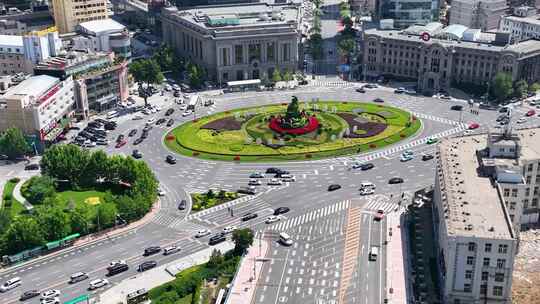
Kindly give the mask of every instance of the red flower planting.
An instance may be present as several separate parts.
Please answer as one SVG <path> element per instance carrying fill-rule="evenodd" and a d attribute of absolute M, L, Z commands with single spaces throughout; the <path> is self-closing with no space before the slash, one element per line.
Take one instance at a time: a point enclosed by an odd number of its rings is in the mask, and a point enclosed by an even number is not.
<path fill-rule="evenodd" d="M 234 157 L 234 161 L 239 161 L 240 159 L 240 155 L 239 157 L 238 155 Z"/>
<path fill-rule="evenodd" d="M 310 154 L 306 154 L 305 156 L 306 158 L 310 158 L 313 156 Z"/>
<path fill-rule="evenodd" d="M 166 138 L 166 140 L 170 141 L 175 140 L 175 136 L 173 135 L 167 135 Z"/>
<path fill-rule="evenodd" d="M 369 147 L 371 148 L 375 148 L 378 146 L 375 144 L 370 144 Z"/>
<path fill-rule="evenodd" d="M 199 152 L 193 152 L 192 155 L 193 156 L 195 157 L 199 155 Z"/>
<path fill-rule="evenodd" d="M 405 138 L 407 136 L 404 134 L 400 134 L 401 139 L 402 138 Z"/>
<path fill-rule="evenodd" d="M 304 134 L 314 131 L 319 127 L 319 123 L 317 119 L 313 116 L 308 117 L 308 122 L 304 127 L 292 129 L 287 129 L 282 127 L 280 123 L 280 119 L 278 118 L 272 118 L 269 124 L 269 128 L 276 132 L 280 133 L 289 134 L 301 135 Z"/>

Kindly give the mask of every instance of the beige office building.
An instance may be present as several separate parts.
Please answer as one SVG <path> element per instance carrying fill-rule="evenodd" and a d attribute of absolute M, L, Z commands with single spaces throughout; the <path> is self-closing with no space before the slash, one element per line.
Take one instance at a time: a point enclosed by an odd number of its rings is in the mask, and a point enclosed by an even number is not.
<path fill-rule="evenodd" d="M 104 19 L 108 18 L 107 0 L 52 0 L 54 20 L 60 34 L 65 33 L 74 32 L 78 24 L 89 21 Z"/>

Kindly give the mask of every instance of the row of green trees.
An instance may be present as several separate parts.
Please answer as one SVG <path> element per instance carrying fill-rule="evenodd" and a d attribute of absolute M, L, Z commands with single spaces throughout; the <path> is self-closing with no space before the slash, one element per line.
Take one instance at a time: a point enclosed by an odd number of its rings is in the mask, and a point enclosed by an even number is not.
<path fill-rule="evenodd" d="M 502 102 L 507 100 L 512 97 L 520 98 L 524 98 L 530 92 L 534 93 L 540 91 L 540 83 L 534 83 L 529 85 L 525 80 L 521 80 L 513 83 L 511 74 L 507 73 L 499 72 L 495 77 L 492 82 L 491 87 L 490 94 L 492 98 L 495 98 L 498 102 Z"/>
<path fill-rule="evenodd" d="M 89 152 L 74 145 L 54 145 L 44 153 L 41 163 L 42 176 L 31 178 L 23 187 L 22 191 L 27 200 L 35 205 L 35 211 L 30 214 L 21 214 L 14 217 L 0 216 L 0 254 L 12 254 L 28 249 L 43 245 L 47 242 L 57 240 L 73 233 L 86 234 L 116 225 L 117 219 L 128 221 L 139 219 L 148 212 L 156 198 L 158 183 L 151 169 L 142 161 L 137 161 L 130 157 L 108 156 L 102 151 Z M 106 192 L 99 205 L 77 204 L 71 199 L 67 204 L 59 198 L 58 192 L 62 190 L 97 190 Z"/>
<path fill-rule="evenodd" d="M 351 17 L 351 12 L 350 3 L 346 2 L 341 2 L 339 6 L 340 12 L 341 21 L 344 27 L 340 34 L 337 47 L 341 55 L 345 57 L 347 63 L 350 63 L 351 57 L 355 51 L 356 47 L 355 31 L 353 28 L 354 23 Z"/>
<path fill-rule="evenodd" d="M 21 130 L 17 128 L 9 128 L 0 135 L 0 154 L 8 156 L 11 159 L 15 159 L 22 156 L 26 155 L 32 152 L 31 148 L 24 136 Z"/>
<path fill-rule="evenodd" d="M 314 60 L 318 60 L 323 59 L 324 55 L 323 48 L 323 41 L 321 33 L 322 27 L 321 21 L 321 17 L 323 13 L 321 7 L 323 4 L 323 0 L 314 0 L 313 2 L 315 7 L 313 11 L 313 19 L 312 26 L 310 29 L 310 34 L 308 42 L 310 47 L 310 53 Z"/>

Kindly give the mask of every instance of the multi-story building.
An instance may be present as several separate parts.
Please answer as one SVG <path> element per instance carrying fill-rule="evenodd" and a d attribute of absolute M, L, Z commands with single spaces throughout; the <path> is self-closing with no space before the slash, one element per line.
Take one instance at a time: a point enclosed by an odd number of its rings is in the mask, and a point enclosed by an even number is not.
<path fill-rule="evenodd" d="M 46 75 L 40 75 L 31 77 L 12 87 L 0 98 L 0 131 L 13 127 L 21 129 L 27 135 L 33 135 L 37 137 L 40 143 L 45 144 L 54 142 L 65 127 L 69 126 L 71 117 L 74 113 L 75 107 L 75 100 L 73 92 L 73 82 L 71 78 L 64 80 Z"/>
<path fill-rule="evenodd" d="M 26 71 L 26 62 L 24 54 L 24 48 L 22 36 L 0 35 L 0 75 L 10 75 Z"/>
<path fill-rule="evenodd" d="M 514 43 L 530 39 L 540 39 L 540 15 L 536 15 L 536 9 L 529 7 L 519 7 L 514 10 L 514 14 L 510 16 L 503 16 L 499 25 L 499 30 L 503 32 L 509 33 L 509 42 Z"/>
<path fill-rule="evenodd" d="M 81 50 L 88 50 L 92 52 L 114 52 L 116 56 L 124 58 L 131 58 L 131 44 L 129 32 L 125 26 L 111 19 L 101 19 L 82 23 L 77 26 L 77 32 L 82 35 L 73 38 L 73 48 Z"/>
<path fill-rule="evenodd" d="M 180 55 L 191 60 L 205 69 L 210 79 L 219 83 L 223 83 L 235 80 L 258 79 L 265 77 L 270 77 L 275 69 L 293 71 L 297 70 L 299 59 L 299 45 L 301 37 L 301 7 L 296 4 L 280 4 L 255 3 L 236 5 L 236 4 L 201 7 L 183 10 L 174 7 L 170 7 L 162 9 L 163 41 L 172 47 Z"/>
<path fill-rule="evenodd" d="M 439 0 L 382 0 L 378 2 L 379 4 L 379 10 L 378 14 L 381 19 L 394 19 L 394 25 L 398 28 L 402 28 L 416 24 L 426 24 L 433 21 L 436 16 L 438 16 Z"/>
<path fill-rule="evenodd" d="M 507 0 L 452 0 L 449 12 L 450 17 L 449 20 L 449 24 L 459 24 L 471 28 L 480 29 L 484 31 L 495 29 L 498 27 L 500 18 L 505 15 L 508 8 L 507 4 Z"/>
<path fill-rule="evenodd" d="M 63 79 L 73 78 L 75 99 L 77 105 L 75 114 L 84 119 L 90 114 L 90 111 L 99 112 L 114 108 L 120 103 L 125 101 L 129 94 L 127 61 L 117 62 L 113 53 L 95 53 L 79 52 L 71 51 L 64 56 L 52 57 L 33 68 L 36 75 L 48 75 Z"/>
<path fill-rule="evenodd" d="M 61 34 L 75 31 L 77 25 L 84 22 L 108 18 L 109 14 L 107 4 L 107 0 L 52 0 L 53 16 L 58 30 Z"/>
<path fill-rule="evenodd" d="M 417 81 L 418 91 L 428 94 L 440 91 L 447 91 L 451 85 L 462 83 L 484 86 L 492 80 L 498 72 L 508 72 L 514 81 L 523 79 L 530 83 L 540 81 L 540 41 L 530 40 L 511 45 L 505 45 L 506 37 L 500 38 L 505 35 L 484 33 L 479 30 L 472 30 L 460 25 L 452 25 L 445 28 L 439 23 L 432 23 L 425 26 L 414 26 L 402 31 L 369 29 L 364 32 L 362 44 L 364 77 L 370 79 L 377 79 L 381 77 L 406 79 L 410 81 Z M 503 39 L 503 43 L 498 42 Z"/>
<path fill-rule="evenodd" d="M 13 14 L 8 14 L 0 16 L 0 34 L 5 35 L 24 35 L 32 31 L 41 31 L 54 26 L 54 20 L 51 15 L 46 6 L 34 7 L 32 11 L 26 11 Z"/>
<path fill-rule="evenodd" d="M 58 32 L 54 31 L 55 28 L 51 28 L 53 29 L 48 31 L 47 30 L 38 32 L 32 32 L 23 36 L 22 39 L 23 39 L 24 55 L 27 61 L 27 64 L 35 64 L 48 58 L 52 56 L 57 56 L 62 49 L 62 42 L 59 37 Z"/>

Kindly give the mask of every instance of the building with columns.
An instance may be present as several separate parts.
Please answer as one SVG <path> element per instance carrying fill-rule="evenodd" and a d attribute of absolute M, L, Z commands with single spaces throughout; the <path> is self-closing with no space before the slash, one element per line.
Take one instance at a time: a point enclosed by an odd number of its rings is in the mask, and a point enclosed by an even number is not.
<path fill-rule="evenodd" d="M 198 7 L 193 9 L 180 10 L 175 7 L 164 8 L 162 12 L 163 42 L 171 46 L 180 56 L 188 59 L 204 68 L 210 80 L 223 84 L 229 81 L 270 78 L 275 69 L 293 72 L 299 67 L 301 32 L 299 27 L 302 15 L 300 6 L 294 3 L 282 4 L 253 3 L 251 4 L 234 4 Z"/>
<path fill-rule="evenodd" d="M 364 32 L 362 44 L 363 60 L 363 74 L 366 79 L 377 79 L 381 77 L 403 79 L 410 81 L 417 81 L 417 91 L 428 94 L 435 93 L 439 91 L 446 91 L 452 86 L 463 84 L 469 84 L 483 86 L 490 82 L 498 72 L 507 72 L 511 74 L 513 81 L 524 79 L 529 83 L 540 81 L 540 40 L 529 40 L 510 45 L 504 45 L 508 38 L 501 38 L 495 34 L 484 33 L 476 29 L 470 29 L 461 25 L 452 25 L 445 28 L 439 23 L 431 23 L 425 26 L 412 26 L 402 31 L 370 29 Z"/>

